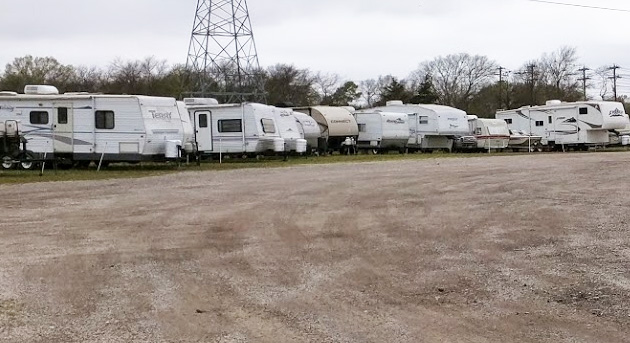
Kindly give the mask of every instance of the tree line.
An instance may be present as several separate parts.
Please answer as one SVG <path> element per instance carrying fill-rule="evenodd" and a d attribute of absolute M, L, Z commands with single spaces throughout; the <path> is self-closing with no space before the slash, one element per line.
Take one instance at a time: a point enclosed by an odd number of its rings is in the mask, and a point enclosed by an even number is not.
<path fill-rule="evenodd" d="M 391 100 L 401 100 L 407 103 L 442 104 L 458 108 L 483 117 L 493 117 L 496 110 L 516 108 L 526 105 L 544 104 L 545 100 L 556 99 L 567 101 L 585 100 L 585 88 L 599 90 L 599 96 L 606 100 L 614 100 L 607 68 L 603 67 L 595 71 L 595 76 L 588 78 L 580 74 L 576 49 L 571 47 L 563 47 L 554 52 L 543 54 L 540 58 L 526 62 L 519 70 L 509 73 L 496 62 L 485 56 L 462 53 L 437 57 L 432 60 L 423 62 L 403 80 L 389 74 L 359 81 L 345 80 L 336 74 L 317 72 L 287 64 L 277 64 L 256 72 L 257 79 L 264 87 L 267 103 L 293 106 L 324 105 L 367 107 L 382 105 Z M 195 88 L 199 76 L 184 65 L 169 65 L 166 61 L 151 57 L 134 61 L 115 60 L 106 68 L 65 65 L 52 57 L 23 56 L 15 59 L 7 65 L 0 77 L 0 90 L 21 92 L 27 84 L 53 84 L 62 92 L 81 92 L 120 94 L 140 94 L 180 98 Z M 207 76 L 206 83 L 211 91 L 222 92 L 235 89 L 219 72 Z"/>

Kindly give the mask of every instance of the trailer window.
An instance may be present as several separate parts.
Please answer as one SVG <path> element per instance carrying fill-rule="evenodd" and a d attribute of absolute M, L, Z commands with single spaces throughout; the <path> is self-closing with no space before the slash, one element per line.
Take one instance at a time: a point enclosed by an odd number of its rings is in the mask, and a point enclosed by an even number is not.
<path fill-rule="evenodd" d="M 509 119 L 505 119 L 505 122 L 508 124 L 512 124 L 513 122 L 511 118 L 507 118 Z"/>
<path fill-rule="evenodd" d="M 206 113 L 202 113 L 198 115 L 198 119 L 199 127 L 202 128 L 207 128 L 208 126 L 208 117 Z"/>
<path fill-rule="evenodd" d="M 418 123 L 421 124 L 427 124 L 429 123 L 428 118 L 428 116 L 419 116 L 418 119 Z"/>
<path fill-rule="evenodd" d="M 95 111 L 95 128 L 98 129 L 114 129 L 115 125 L 115 116 L 113 111 Z"/>
<path fill-rule="evenodd" d="M 228 120 L 218 120 L 218 131 L 221 132 L 242 132 L 242 123 L 240 119 L 230 119 Z"/>
<path fill-rule="evenodd" d="M 271 119 L 261 119 L 261 122 L 264 134 L 265 133 L 275 133 L 276 131 L 274 123 L 275 122 Z"/>
<path fill-rule="evenodd" d="M 67 124 L 68 122 L 68 108 L 64 107 L 61 107 L 57 109 L 57 123 L 60 124 Z"/>
<path fill-rule="evenodd" d="M 359 132 L 366 132 L 366 124 L 358 124 L 358 128 Z"/>
<path fill-rule="evenodd" d="M 44 111 L 31 111 L 30 114 L 30 123 L 33 124 L 48 124 L 49 120 L 49 116 L 48 112 Z"/>
<path fill-rule="evenodd" d="M 552 122 L 552 116 L 548 116 L 548 120 L 549 124 L 552 124 L 553 120 Z"/>
<path fill-rule="evenodd" d="M 579 108 L 579 114 L 584 115 L 588 114 L 588 108 L 584 107 L 580 107 L 582 108 Z"/>
<path fill-rule="evenodd" d="M 536 121 L 535 125 L 538 127 L 543 126 L 544 126 L 544 121 Z"/>

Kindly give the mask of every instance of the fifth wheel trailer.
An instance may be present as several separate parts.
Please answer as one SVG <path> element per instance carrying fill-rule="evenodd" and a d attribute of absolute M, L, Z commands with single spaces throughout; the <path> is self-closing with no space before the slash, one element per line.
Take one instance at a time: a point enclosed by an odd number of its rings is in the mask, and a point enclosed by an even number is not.
<path fill-rule="evenodd" d="M 23 94 L 5 91 L 0 93 L 0 120 L 17 120 L 21 122 L 22 132 L 36 158 L 61 161 L 65 165 L 94 161 L 115 162 L 161 161 L 173 156 L 167 156 L 167 146 L 174 143 L 181 148 L 192 149 L 192 136 L 187 135 L 184 130 L 181 116 L 175 98 L 142 96 L 138 95 L 111 95 L 80 93 L 72 93 L 60 94 L 55 87 L 44 85 L 27 85 Z"/>
<path fill-rule="evenodd" d="M 524 107 L 517 109 L 497 112 L 495 118 L 505 120 L 511 130 L 518 130 L 542 137 L 541 144 L 553 149 L 565 146 L 586 150 L 590 146 L 607 144 L 609 140 L 609 131 L 624 129 L 630 122 L 622 104 L 618 102 L 598 101 L 574 102 L 561 102 L 557 100 L 552 100 L 541 106 Z"/>
<path fill-rule="evenodd" d="M 395 100 L 393 101 L 388 101 L 385 106 L 377 107 L 370 110 L 378 110 L 386 112 L 390 112 L 403 113 L 409 116 L 410 135 L 407 146 L 409 150 L 433 151 L 434 150 L 446 150 L 451 151 L 453 147 L 453 142 L 456 136 L 460 136 L 467 135 L 469 131 L 468 120 L 466 112 L 452 107 L 428 104 L 403 104 L 402 101 Z"/>

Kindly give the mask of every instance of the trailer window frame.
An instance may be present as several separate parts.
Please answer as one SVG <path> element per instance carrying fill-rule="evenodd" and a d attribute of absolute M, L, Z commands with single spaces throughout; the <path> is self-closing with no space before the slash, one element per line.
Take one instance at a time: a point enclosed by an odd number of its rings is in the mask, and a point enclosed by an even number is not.
<path fill-rule="evenodd" d="M 418 124 L 421 125 L 428 125 L 429 123 L 429 116 L 418 116 Z"/>
<path fill-rule="evenodd" d="M 100 129 L 111 130 L 115 128 L 115 115 L 114 111 L 108 110 L 96 110 L 95 113 L 95 128 Z"/>
<path fill-rule="evenodd" d="M 579 110 L 579 114 L 582 115 L 587 115 L 588 113 L 588 108 L 586 107 L 580 107 Z"/>
<path fill-rule="evenodd" d="M 536 127 L 540 127 L 544 126 L 544 121 L 536 121 L 535 124 Z"/>
<path fill-rule="evenodd" d="M 68 124 L 68 108 L 66 107 L 58 107 L 57 110 L 57 124 Z"/>
<path fill-rule="evenodd" d="M 198 116 L 198 124 L 199 128 L 208 128 L 208 113 L 199 113 Z"/>
<path fill-rule="evenodd" d="M 30 111 L 29 115 L 29 119 L 31 124 L 40 125 L 44 125 L 49 124 L 49 113 L 46 111 Z"/>
<path fill-rule="evenodd" d="M 510 118 L 507 118 L 503 120 L 508 124 L 512 124 L 513 122 L 514 121 Z"/>
<path fill-rule="evenodd" d="M 218 132 L 223 133 L 241 133 L 242 131 L 242 120 L 240 119 L 220 119 L 222 120 L 218 120 L 217 127 L 218 125 Z"/>
<path fill-rule="evenodd" d="M 366 132 L 366 124 L 364 123 L 359 123 L 357 124 L 358 126 L 358 131 L 361 132 Z"/>
<path fill-rule="evenodd" d="M 259 121 L 261 121 L 262 129 L 264 133 L 272 133 L 270 134 L 276 133 L 276 128 L 274 120 L 269 118 L 263 118 Z"/>

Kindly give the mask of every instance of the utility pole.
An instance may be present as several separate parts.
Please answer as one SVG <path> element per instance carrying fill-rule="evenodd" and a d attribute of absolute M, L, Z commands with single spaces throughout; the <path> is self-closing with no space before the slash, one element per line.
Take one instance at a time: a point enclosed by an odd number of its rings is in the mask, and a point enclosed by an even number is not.
<path fill-rule="evenodd" d="M 611 67 L 607 69 L 613 71 L 613 77 L 608 78 L 613 80 L 613 85 L 614 101 L 618 101 L 617 94 L 617 79 L 621 78 L 621 76 L 618 76 L 616 72 L 620 67 L 621 66 L 614 65 Z"/>
<path fill-rule="evenodd" d="M 530 74 L 531 80 L 530 79 L 531 85 L 531 98 L 532 106 L 535 105 L 536 105 L 535 92 L 535 80 L 536 82 L 535 73 L 535 67 L 537 67 L 533 64 L 529 64 L 528 69 Z"/>
<path fill-rule="evenodd" d="M 501 66 L 500 66 L 496 69 L 498 69 L 499 83 L 499 106 L 500 108 L 504 108 L 506 107 L 503 107 L 503 85 L 504 81 L 503 78 L 504 74 L 504 70 L 506 70 L 507 69 Z M 506 96 L 508 91 L 509 91 L 507 87 L 506 88 Z M 507 108 L 507 98 L 506 100 L 506 106 Z"/>
<path fill-rule="evenodd" d="M 536 105 L 535 92 L 535 83 L 536 79 L 535 72 L 535 64 L 531 64 L 526 66 L 526 71 L 521 71 L 514 74 L 523 75 L 529 75 L 529 77 L 528 81 L 530 84 L 530 98 L 531 104 L 532 106 Z"/>
<path fill-rule="evenodd" d="M 587 99 L 586 88 L 586 84 L 587 80 L 591 80 L 589 79 L 591 78 L 586 76 L 586 72 L 591 69 L 584 66 L 583 68 L 577 70 L 582 72 L 583 76 L 580 80 L 579 78 L 578 81 L 582 81 L 583 83 L 583 100 L 586 101 Z"/>

